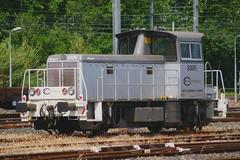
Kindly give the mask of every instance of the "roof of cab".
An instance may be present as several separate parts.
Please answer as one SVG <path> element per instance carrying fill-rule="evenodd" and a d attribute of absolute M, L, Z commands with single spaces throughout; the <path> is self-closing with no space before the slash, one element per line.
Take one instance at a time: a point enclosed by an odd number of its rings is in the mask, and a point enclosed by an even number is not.
<path fill-rule="evenodd" d="M 117 34 L 116 35 L 117 39 L 118 38 L 125 35 L 125 36 L 127 35 L 143 33 L 151 33 L 149 34 L 158 33 L 164 35 L 172 36 L 173 37 L 183 39 L 200 39 L 202 38 L 204 34 L 203 33 L 193 32 L 188 32 L 172 31 L 156 30 L 152 30 L 138 29 L 140 30 L 135 30 L 124 32 Z"/>

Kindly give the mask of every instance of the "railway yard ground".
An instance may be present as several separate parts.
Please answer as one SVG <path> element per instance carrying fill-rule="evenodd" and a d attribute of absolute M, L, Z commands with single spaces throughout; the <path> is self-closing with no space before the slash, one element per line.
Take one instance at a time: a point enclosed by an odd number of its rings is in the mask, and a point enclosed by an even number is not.
<path fill-rule="evenodd" d="M 189 131 L 176 131 L 172 129 L 165 129 L 157 134 L 150 134 L 146 128 L 132 129 L 110 129 L 106 134 L 99 136 L 93 136 L 85 135 L 80 132 L 76 132 L 70 136 L 59 135 L 54 133 L 50 134 L 45 131 L 40 131 L 34 130 L 30 124 L 20 122 L 19 114 L 16 114 L 14 110 L 10 110 L 0 109 L 0 159 L 117 159 L 115 158 L 134 160 L 160 160 L 165 159 L 169 160 L 188 159 L 214 159 L 219 160 L 236 159 L 240 159 L 240 119 L 240 106 L 230 103 L 233 107 L 228 109 L 227 117 L 225 121 L 220 119 L 213 122 L 199 130 L 191 132 Z"/>

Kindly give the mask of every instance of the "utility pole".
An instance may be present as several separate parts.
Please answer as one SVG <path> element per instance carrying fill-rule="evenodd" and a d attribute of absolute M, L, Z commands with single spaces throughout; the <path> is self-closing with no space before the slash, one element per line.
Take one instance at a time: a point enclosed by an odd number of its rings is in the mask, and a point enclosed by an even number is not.
<path fill-rule="evenodd" d="M 153 0 L 150 0 L 150 29 L 153 29 L 154 25 L 153 27 L 154 24 L 153 22 L 154 14 L 154 5 Z"/>
<path fill-rule="evenodd" d="M 199 5 L 199 1 L 197 0 L 193 0 L 193 30 L 194 32 L 198 32 L 199 22 L 198 23 L 199 17 L 199 13 L 198 9 Z"/>
<path fill-rule="evenodd" d="M 118 50 L 118 40 L 115 36 L 115 34 L 120 33 L 121 31 L 121 13 L 120 8 L 121 0 L 112 0 L 112 17 L 113 23 L 112 21 L 113 25 L 113 54 L 117 54 Z"/>
<path fill-rule="evenodd" d="M 234 101 L 237 102 L 237 39 L 240 38 L 240 35 L 237 35 L 234 40 Z"/>
<path fill-rule="evenodd" d="M 13 32 L 23 29 L 20 27 L 17 27 L 13 28 L 13 29 L 9 31 L 9 42 L 8 46 L 9 50 L 8 48 L 9 52 L 9 87 L 12 87 L 12 59 L 11 44 L 11 36 Z"/>
<path fill-rule="evenodd" d="M 238 93 L 240 96 L 240 72 L 237 73 L 239 73 L 238 86 Z"/>

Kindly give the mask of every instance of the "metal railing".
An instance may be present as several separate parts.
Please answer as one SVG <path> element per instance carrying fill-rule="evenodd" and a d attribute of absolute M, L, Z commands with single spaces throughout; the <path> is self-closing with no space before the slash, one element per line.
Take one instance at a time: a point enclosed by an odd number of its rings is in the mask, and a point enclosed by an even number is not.
<path fill-rule="evenodd" d="M 205 86 L 208 88 L 212 88 L 216 87 L 217 91 L 216 92 L 216 98 L 219 98 L 219 94 L 218 91 L 220 90 L 219 83 L 219 79 L 221 83 L 220 85 L 224 95 L 225 95 L 225 87 L 223 77 L 221 70 L 206 70 L 204 71 L 205 73 Z M 208 74 L 210 74 L 210 83 L 208 83 Z"/>
<path fill-rule="evenodd" d="M 58 74 L 57 78 L 52 80 L 55 82 L 59 82 L 51 85 L 54 85 L 50 87 L 63 87 L 66 81 L 64 77 L 64 73 L 67 73 L 67 71 L 73 71 L 73 81 L 70 76 L 70 80 L 74 83 L 70 86 L 72 86 L 77 90 L 78 87 L 82 87 L 81 83 L 82 84 L 85 92 L 85 96 L 84 97 L 86 102 L 88 99 L 87 89 L 85 81 L 83 74 L 81 70 L 77 68 L 49 68 L 45 69 L 29 69 L 25 70 L 24 75 L 22 87 L 22 91 L 21 93 L 23 97 L 24 87 L 25 89 L 26 79 L 28 83 L 27 85 L 29 89 L 32 87 L 49 87 L 49 76 L 51 76 L 52 75 L 48 72 L 55 71 L 55 75 L 56 73 Z M 32 80 L 33 77 L 36 80 Z M 35 83 L 37 85 L 32 85 Z M 83 92 L 81 88 L 80 91 L 82 91 Z M 77 82 L 78 80 L 79 84 Z"/>
<path fill-rule="evenodd" d="M 179 88 L 178 90 L 179 82 L 179 77 L 178 70 L 172 69 L 164 70 L 166 69 L 156 70 L 152 69 L 152 74 L 145 74 L 145 76 L 147 75 L 151 75 L 151 84 L 149 83 L 143 83 L 143 81 L 144 71 L 145 73 L 150 69 L 146 69 L 126 68 L 112 68 L 113 72 L 112 77 L 113 75 L 113 79 L 114 79 L 112 83 L 105 83 L 104 80 L 105 77 L 109 76 L 108 74 L 106 75 L 103 73 L 107 71 L 107 68 L 103 68 L 101 72 L 101 76 L 98 77 L 97 82 L 97 100 L 100 101 L 104 100 L 104 89 L 106 86 L 110 86 L 114 87 L 114 100 L 117 100 L 117 88 L 122 86 L 123 87 L 127 87 L 127 100 L 130 100 L 130 87 L 135 86 L 139 87 L 140 92 L 139 95 L 140 95 L 139 99 L 142 100 L 143 100 L 143 87 L 146 86 L 151 86 L 152 88 L 152 100 L 156 99 L 155 98 L 155 87 L 159 86 L 163 86 L 164 88 L 164 92 L 162 96 L 165 96 L 166 92 L 166 87 L 171 86 L 176 86 L 176 90 L 174 91 L 176 98 L 178 98 Z M 117 79 L 119 75 L 117 75 L 117 71 L 120 70 L 124 70 L 127 75 L 127 83 L 117 83 Z M 131 71 L 139 72 L 139 76 L 138 74 L 139 79 L 139 83 L 134 83 L 136 84 L 131 83 L 130 85 L 130 72 L 133 72 Z M 166 82 L 166 72 L 174 72 L 175 77 L 171 76 L 171 78 L 176 78 L 176 83 L 171 84 L 168 82 Z M 157 84 L 155 78 L 157 72 L 162 72 L 164 73 L 160 75 L 162 79 L 158 80 L 161 81 L 161 84 Z M 101 89 L 98 88 L 101 86 Z M 101 91 L 101 93 L 98 92 Z"/>

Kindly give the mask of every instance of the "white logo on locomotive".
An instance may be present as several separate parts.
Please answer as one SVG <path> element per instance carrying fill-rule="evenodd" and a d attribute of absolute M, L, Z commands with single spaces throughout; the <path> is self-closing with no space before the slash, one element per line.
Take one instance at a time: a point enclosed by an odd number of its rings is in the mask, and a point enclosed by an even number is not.
<path fill-rule="evenodd" d="M 49 95 L 51 93 L 51 89 L 49 88 L 45 88 L 44 87 L 43 92 L 45 95 Z"/>

